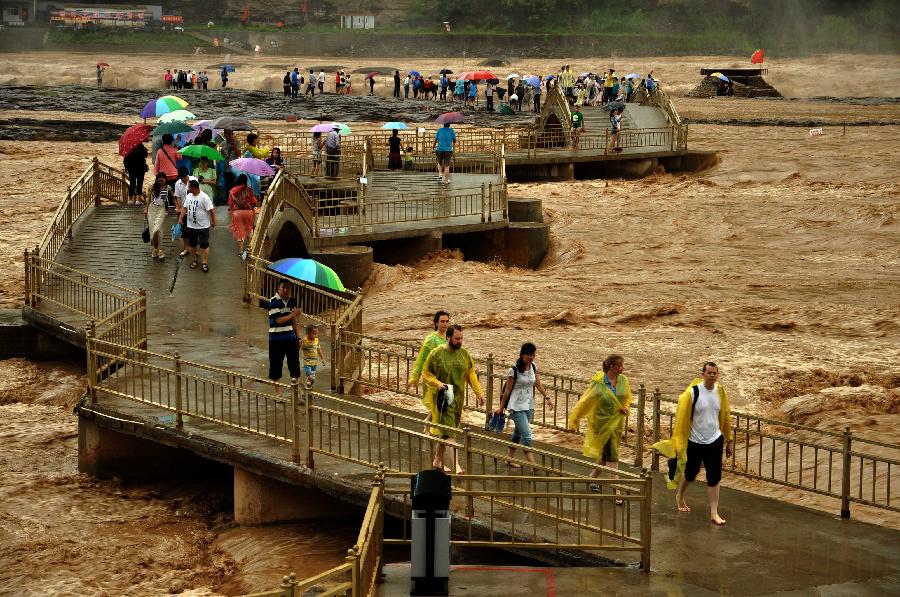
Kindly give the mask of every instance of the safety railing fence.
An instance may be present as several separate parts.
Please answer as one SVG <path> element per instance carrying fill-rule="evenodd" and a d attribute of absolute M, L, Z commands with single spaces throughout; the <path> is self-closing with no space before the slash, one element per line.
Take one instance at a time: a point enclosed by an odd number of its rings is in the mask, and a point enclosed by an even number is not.
<path fill-rule="evenodd" d="M 642 568 L 648 572 L 650 561 L 650 520 L 652 481 L 649 475 L 627 480 L 603 477 L 593 478 L 562 476 L 488 475 L 460 474 L 452 477 L 451 510 L 455 518 L 463 523 L 464 535 L 450 540 L 454 546 L 495 547 L 514 549 L 575 549 L 585 551 L 632 551 L 640 554 Z M 403 522 L 401 538 L 384 538 L 384 544 L 410 544 L 410 473 L 386 472 L 385 496 L 400 496 L 404 502 L 400 511 Z"/>
<path fill-rule="evenodd" d="M 103 199 L 124 204 L 127 200 L 128 184 L 123 172 L 99 162 L 98 158 L 93 158 L 91 164 L 67 191 L 36 250 L 39 256 L 52 261 L 57 255 L 65 240 L 71 237 L 74 224 L 83 213 L 92 205 L 99 205 Z"/>
<path fill-rule="evenodd" d="M 898 501 L 890 492 L 900 484 L 900 445 L 853 436 L 849 428 L 836 432 L 739 412 L 732 410 L 732 427 L 735 442 L 732 456 L 725 461 L 724 468 L 734 474 L 839 499 L 841 516 L 850 517 L 850 502 L 900 512 Z M 652 396 L 651 425 L 653 442 L 672 437 L 677 400 L 662 397 L 657 390 Z M 651 467 L 654 471 L 659 469 L 659 455 L 654 452 Z"/>
<path fill-rule="evenodd" d="M 298 384 L 292 386 L 184 359 L 178 354 L 162 354 L 125 346 L 94 337 L 90 327 L 87 341 L 88 389 L 92 405 L 100 398 L 119 398 L 157 407 L 172 412 L 175 428 L 182 428 L 185 417 L 212 422 L 223 426 L 290 443 L 299 448 L 295 433 L 299 433 L 298 408 L 300 392 Z M 275 395 L 276 390 L 282 392 L 282 396 Z"/>
<path fill-rule="evenodd" d="M 326 162 L 329 158 L 323 153 L 321 157 L 315 158 L 311 156 L 287 156 L 284 160 L 284 166 L 293 176 L 321 177 L 324 179 L 329 171 L 326 168 Z M 337 160 L 337 167 L 332 178 L 343 179 L 354 179 L 364 174 L 364 157 L 360 155 L 346 154 L 342 153 Z"/>
<path fill-rule="evenodd" d="M 283 157 L 311 157 L 314 144 L 313 133 L 306 131 L 299 131 L 287 133 L 260 133 L 258 146 L 269 149 L 278 147 Z M 355 134 L 353 135 L 342 135 L 340 141 L 342 155 L 361 155 L 365 153 L 364 144 L 369 136 Z M 327 133 L 322 133 L 322 137 L 326 137 Z"/>
<path fill-rule="evenodd" d="M 137 298 L 128 302 L 120 309 L 112 313 L 104 319 L 89 322 L 87 335 L 91 335 L 103 341 L 130 348 L 147 348 L 147 307 L 146 292 L 142 288 Z"/>
<path fill-rule="evenodd" d="M 247 279 L 252 281 L 245 290 L 245 297 L 249 302 L 262 301 L 266 307 L 270 299 L 276 294 L 279 282 L 283 279 L 288 279 L 292 297 L 297 301 L 298 308 L 309 318 L 322 324 L 330 324 L 338 320 L 359 295 L 353 291 L 337 291 L 289 278 L 268 268 L 271 262 L 261 258 L 248 255 L 246 261 Z"/>
<path fill-rule="evenodd" d="M 345 377 L 344 383 L 358 383 L 364 386 L 406 395 L 421 396 L 421 383 L 408 388 L 407 381 L 412 375 L 420 348 L 404 342 L 384 339 L 343 330 L 340 335 L 345 351 L 355 353 L 353 359 L 359 365 L 352 371 L 345 370 L 345 374 L 351 373 L 357 378 Z M 552 401 L 553 407 L 537 392 L 535 396 L 535 413 L 532 426 L 560 432 L 567 431 L 569 415 L 589 383 L 587 379 L 541 370 L 540 378 Z M 500 404 L 504 385 L 508 377 L 508 370 L 513 365 L 500 363 L 490 355 L 486 358 L 475 358 L 477 375 L 485 392 L 486 404 L 480 407 L 468 385 L 462 398 L 466 412 L 481 414 L 485 425 L 494 408 Z M 642 415 L 647 394 L 643 386 L 632 388 L 633 397 L 628 419 L 624 423 L 622 443 L 634 449 L 635 466 L 642 466 L 643 460 L 645 419 Z M 588 423 L 582 420 L 581 429 Z"/>

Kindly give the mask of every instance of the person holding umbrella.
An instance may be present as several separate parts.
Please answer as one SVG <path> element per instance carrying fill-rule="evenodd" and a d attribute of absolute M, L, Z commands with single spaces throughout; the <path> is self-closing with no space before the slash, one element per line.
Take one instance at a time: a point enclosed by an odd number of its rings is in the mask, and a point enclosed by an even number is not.
<path fill-rule="evenodd" d="M 370 73 L 368 77 L 367 77 L 370 89 L 369 94 L 370 96 L 374 96 L 374 87 L 375 83 L 374 79 L 376 73 Z"/>
<path fill-rule="evenodd" d="M 390 170 L 398 170 L 402 168 L 402 159 L 401 155 L 402 145 L 401 140 L 398 134 L 398 131 L 395 127 L 388 142 L 389 149 L 388 166 Z"/>
<path fill-rule="evenodd" d="M 173 147 L 174 139 L 173 134 L 166 134 L 162 135 L 162 146 L 157 150 L 156 157 L 154 161 L 154 175 L 156 176 L 161 172 L 166 175 L 168 183 L 173 185 L 178 176 L 178 168 L 176 164 L 177 160 L 182 158 L 181 154 Z"/>
<path fill-rule="evenodd" d="M 96 78 L 98 87 L 102 86 L 103 74 L 105 69 L 103 68 L 102 64 L 98 63 L 96 67 Z"/>
<path fill-rule="evenodd" d="M 255 208 L 258 202 L 253 192 L 247 184 L 249 179 L 246 174 L 242 173 L 236 179 L 235 186 L 231 189 L 228 201 L 232 222 L 229 228 L 238 244 L 238 257 L 246 258 L 244 246 L 246 240 L 252 232 L 254 224 Z"/>
<path fill-rule="evenodd" d="M 197 178 L 200 183 L 201 190 L 208 195 L 215 205 L 216 190 L 217 183 L 217 173 L 215 168 L 211 167 L 209 159 L 206 155 L 202 155 L 199 159 L 199 165 L 193 170 L 193 176 Z"/>
<path fill-rule="evenodd" d="M 123 163 L 124 169 L 128 173 L 129 181 L 129 200 L 134 201 L 136 205 L 143 202 L 140 199 L 143 195 L 144 174 L 149 170 L 146 161 L 149 154 L 145 145 L 141 142 L 136 145 L 131 151 L 124 156 Z"/>
<path fill-rule="evenodd" d="M 227 66 L 223 65 L 220 76 L 221 76 L 222 86 L 223 89 L 227 86 L 228 78 L 229 80 Z"/>
<path fill-rule="evenodd" d="M 335 123 L 325 139 L 326 161 L 326 175 L 330 178 L 337 178 L 339 171 L 339 165 L 341 152 L 340 143 L 339 125 Z"/>

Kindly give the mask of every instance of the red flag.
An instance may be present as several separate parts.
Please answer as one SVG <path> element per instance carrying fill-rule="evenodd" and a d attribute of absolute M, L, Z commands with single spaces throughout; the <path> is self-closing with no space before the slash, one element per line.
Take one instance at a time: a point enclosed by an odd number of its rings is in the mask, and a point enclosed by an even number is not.
<path fill-rule="evenodd" d="M 764 49 L 759 49 L 753 53 L 751 57 L 751 63 L 756 64 L 762 64 L 764 60 Z"/>

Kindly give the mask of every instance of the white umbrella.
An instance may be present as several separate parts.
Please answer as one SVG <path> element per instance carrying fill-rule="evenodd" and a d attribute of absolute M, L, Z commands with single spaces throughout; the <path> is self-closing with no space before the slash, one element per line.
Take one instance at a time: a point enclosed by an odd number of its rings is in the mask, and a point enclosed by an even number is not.
<path fill-rule="evenodd" d="M 158 123 L 166 123 L 176 121 L 183 121 L 195 119 L 196 117 L 193 113 L 187 110 L 182 109 L 166 113 L 158 117 Z"/>
<path fill-rule="evenodd" d="M 518 75 L 520 74 L 514 73 L 507 75 L 506 79 L 508 80 L 510 79 L 517 78 L 521 77 Z"/>

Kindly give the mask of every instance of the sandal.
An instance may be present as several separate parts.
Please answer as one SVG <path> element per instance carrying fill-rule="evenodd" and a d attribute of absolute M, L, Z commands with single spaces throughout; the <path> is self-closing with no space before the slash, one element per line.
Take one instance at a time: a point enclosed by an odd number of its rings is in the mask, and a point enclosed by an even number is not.
<path fill-rule="evenodd" d="M 204 273 L 208 273 L 209 272 L 209 268 L 207 263 L 203 263 L 201 267 L 201 268 Z"/>
<path fill-rule="evenodd" d="M 513 469 L 521 469 L 523 468 L 521 464 L 516 463 L 507 461 L 507 467 Z"/>
<path fill-rule="evenodd" d="M 192 261 L 190 265 L 190 269 L 196 269 L 198 263 L 195 259 L 195 261 Z"/>

